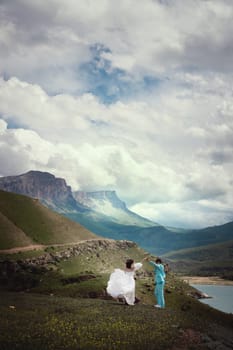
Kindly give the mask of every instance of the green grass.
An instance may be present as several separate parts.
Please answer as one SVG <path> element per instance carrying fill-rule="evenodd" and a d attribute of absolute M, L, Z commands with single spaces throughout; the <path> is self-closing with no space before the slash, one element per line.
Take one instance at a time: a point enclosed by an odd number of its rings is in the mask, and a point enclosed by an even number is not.
<path fill-rule="evenodd" d="M 29 245 L 33 243 L 31 239 L 19 228 L 1 212 L 1 209 L 0 211 L 0 248 L 3 249 L 7 249 L 15 247 L 16 245 L 20 246 L 24 246 Z"/>
<path fill-rule="evenodd" d="M 94 238 L 98 237 L 77 223 L 73 222 L 65 217 L 50 210 L 42 205 L 36 200 L 25 196 L 7 192 L 0 190 L 0 228 L 2 229 L 0 241 L 0 249 L 4 249 L 21 246 L 23 242 L 28 246 L 31 242 L 43 244 L 73 243 L 84 239 Z M 26 239 L 29 241 L 24 242 L 22 238 Z M 11 231 L 8 230 L 10 226 Z"/>
<path fill-rule="evenodd" d="M 231 332 L 232 316 L 221 313 L 186 296 L 182 288 L 178 289 L 176 284 L 172 293 L 166 293 L 167 308 L 163 310 L 158 310 L 153 307 L 153 303 L 148 304 L 142 303 L 132 307 L 121 304 L 113 300 L 102 299 L 58 296 L 54 294 L 48 295 L 25 293 L 0 293 L 0 311 L 1 315 L 0 322 L 0 350 L 12 350 L 17 349 L 21 350 L 74 349 L 83 349 L 88 350 L 101 349 L 125 349 L 129 350 L 134 349 L 172 349 L 173 343 L 179 341 L 181 331 L 188 329 L 214 336 L 210 329 L 220 329 L 224 327 L 225 331 Z M 190 339 L 190 349 L 199 349 L 199 344 L 192 344 Z M 215 340 L 220 335 L 215 331 Z"/>
<path fill-rule="evenodd" d="M 154 278 L 151 266 L 147 263 L 143 263 L 143 268 L 138 271 L 136 282 L 136 294 L 142 302 L 134 306 L 127 306 L 114 300 L 106 294 L 106 288 L 110 273 L 117 267 L 123 268 L 125 260 L 130 257 L 137 261 L 141 261 L 146 252 L 135 245 L 130 247 L 126 244 L 124 248 L 110 242 L 96 241 L 83 244 L 78 256 L 63 260 L 59 260 L 54 263 L 51 271 L 46 271 L 41 267 L 27 268 L 11 273 L 6 277 L 3 273 L 0 279 L 0 350 L 7 350 L 50 350 L 92 350 L 96 349 L 111 350 L 172 349 L 174 345 L 182 343 L 183 333 L 191 329 L 195 334 L 207 335 L 213 339 L 221 340 L 223 330 L 224 339 L 231 339 L 233 315 L 228 315 L 213 309 L 192 298 L 193 288 L 180 280 L 170 271 L 167 276 L 165 291 L 166 308 L 162 310 L 155 309 L 154 284 Z M 202 342 L 201 346 L 188 338 L 186 349 L 198 349 L 207 350 L 208 346 Z M 37 251 L 13 255 L 15 260 L 19 257 L 32 257 Z M 66 248 L 48 247 L 47 252 L 54 253 Z"/>
<path fill-rule="evenodd" d="M 124 268 L 125 263 L 126 259 L 133 257 L 134 260 L 140 262 L 145 255 L 145 251 L 136 246 L 124 249 L 120 249 L 115 247 L 108 247 L 108 249 L 99 247 L 95 250 L 86 251 L 84 255 L 80 255 L 65 261 L 60 262 L 59 266 L 64 274 L 72 274 L 79 273 L 85 271 L 92 271 L 97 273 L 100 271 L 107 273 L 112 272 L 114 268 Z"/>
<path fill-rule="evenodd" d="M 41 249 L 32 249 L 34 250 L 24 251 L 20 251 L 16 253 L 11 254 L 1 253 L 0 251 L 0 261 L 7 260 L 14 260 L 12 261 L 22 260 L 30 258 L 35 258 L 41 256 L 45 251 Z"/>
<path fill-rule="evenodd" d="M 172 327 L 172 324 L 177 325 L 176 315 L 171 311 L 158 311 L 150 306 L 138 305 L 132 308 L 118 304 L 114 301 L 90 299 L 79 299 L 48 297 L 37 295 L 1 294 L 0 310 L 4 317 L 0 321 L 0 341 L 1 349 L 21 349 L 25 350 L 30 349 L 121 349 L 155 349 L 155 345 L 160 349 L 166 349 L 176 337 L 176 329 Z M 10 333 L 9 328 L 15 331 Z M 14 305 L 15 309 L 9 308 Z"/>
<path fill-rule="evenodd" d="M 164 255 L 167 258 L 175 259 L 179 259 L 203 261 L 226 260 L 228 260 L 233 259 L 233 241 L 231 240 L 226 242 L 193 248 L 179 250 L 177 251 L 173 251 Z"/>
<path fill-rule="evenodd" d="M 211 276 L 216 275 L 223 278 L 229 279 L 233 279 L 233 241 L 232 240 L 220 244 L 216 244 L 198 247 L 197 248 L 185 249 L 177 251 L 174 251 L 164 255 L 164 259 L 169 259 L 175 271 L 181 274 L 197 275 L 206 276 Z"/>

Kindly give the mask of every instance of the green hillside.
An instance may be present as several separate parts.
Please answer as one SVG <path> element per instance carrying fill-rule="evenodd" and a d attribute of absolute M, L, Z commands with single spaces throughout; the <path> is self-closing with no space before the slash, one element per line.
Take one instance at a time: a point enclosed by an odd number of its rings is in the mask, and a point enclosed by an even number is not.
<path fill-rule="evenodd" d="M 79 224 L 72 221 L 59 214 L 52 211 L 40 204 L 40 202 L 34 199 L 25 196 L 7 192 L 0 190 L 0 249 L 7 249 L 35 244 L 59 244 L 77 242 L 86 239 L 96 238 L 98 237 Z"/>
<path fill-rule="evenodd" d="M 101 236 L 117 240 L 130 240 L 135 242 L 146 250 L 150 251 L 153 254 L 161 254 L 169 251 L 174 249 L 174 243 L 177 239 L 179 244 L 175 245 L 179 247 L 182 242 L 183 236 L 181 237 L 179 233 L 175 233 L 171 232 L 161 225 L 157 225 L 152 227 L 147 227 L 143 228 L 135 225 L 124 225 L 108 220 L 107 217 L 101 216 L 98 213 L 96 218 L 87 214 L 79 213 L 72 213 L 74 214 L 67 213 L 63 213 L 70 219 L 80 223 L 87 228 L 96 234 L 101 234 Z"/>
<path fill-rule="evenodd" d="M 180 250 L 171 252 L 164 255 L 164 258 L 169 259 L 171 264 L 176 272 L 185 274 L 198 275 L 208 276 L 217 275 L 221 277 L 229 279 L 233 279 L 233 240 L 231 240 L 226 242 L 187 249 Z"/>
<path fill-rule="evenodd" d="M 96 234 L 109 238 L 116 239 L 116 240 L 123 239 L 135 241 L 139 245 L 153 254 L 159 255 L 168 253 L 168 252 L 177 250 L 190 248 L 224 242 L 225 241 L 233 240 L 233 221 L 224 225 L 209 227 L 204 229 L 194 230 L 190 230 L 169 228 L 159 225 L 151 227 L 139 227 L 135 225 L 126 225 L 118 224 L 98 215 L 96 219 L 86 213 L 63 213 L 69 218 L 81 224 Z"/>
<path fill-rule="evenodd" d="M 73 193 L 64 179 L 60 179 L 49 173 L 38 171 L 29 171 L 28 173 L 17 176 L 2 177 L 0 180 L 0 187 L 4 189 L 36 198 L 49 208 L 76 222 L 95 234 L 99 236 L 118 240 L 123 239 L 134 241 L 139 245 L 153 254 L 159 255 L 167 253 L 171 251 L 225 242 L 233 239 L 233 221 L 223 225 L 214 226 L 201 229 L 185 229 L 170 227 L 166 227 L 149 221 L 128 210 L 126 204 L 118 198 L 114 191 L 105 191 Z M 53 218 L 51 225 L 44 217 L 48 216 L 44 208 L 42 214 L 42 207 L 37 206 L 37 212 L 34 216 L 34 211 L 36 203 L 34 199 L 33 210 L 29 209 L 21 211 L 17 217 L 18 209 L 11 204 L 9 210 L 3 205 L 2 213 L 9 221 L 15 225 L 16 218 L 18 228 L 28 235 L 25 229 L 29 229 L 33 234 L 33 242 L 59 243 L 70 241 L 66 236 L 72 236 L 71 230 L 67 228 L 67 224 L 63 222 L 57 223 L 58 218 Z M 56 224 L 57 227 L 55 240 L 52 238 L 51 233 Z M 105 205 L 109 206 L 113 209 L 104 211 Z M 14 203 L 17 207 L 19 200 L 14 199 Z M 37 229 L 41 230 L 37 235 L 35 234 Z M 69 234 L 65 234 L 66 230 L 70 230 Z M 9 246 L 9 242 L 5 242 L 5 246 Z M 4 222 L 3 226 L 9 225 Z"/>
<path fill-rule="evenodd" d="M 1 212 L 0 213 L 0 245 L 1 249 L 5 249 L 18 246 L 27 246 L 33 244 L 33 241 L 19 228 L 11 221 Z"/>
<path fill-rule="evenodd" d="M 157 350 L 214 349 L 217 341 L 219 348 L 229 349 L 233 346 L 232 325 L 232 315 L 228 315 L 213 309 L 193 298 L 194 289 L 180 280 L 170 271 L 167 275 L 166 290 L 165 294 L 166 308 L 159 310 L 154 307 L 155 299 L 153 294 L 154 288 L 154 281 L 152 269 L 148 263 L 144 263 L 142 269 L 137 272 L 136 281 L 136 294 L 142 301 L 134 306 L 128 306 L 106 295 L 106 286 L 110 274 L 115 267 L 123 268 L 125 259 L 131 257 L 140 262 L 146 253 L 132 242 L 106 240 L 100 239 L 80 243 L 69 248 L 53 247 L 47 248 L 42 257 L 38 257 L 24 260 L 23 253 L 20 260 L 13 254 L 8 262 L 9 266 L 18 266 L 16 270 L 6 267 L 5 256 L 0 269 L 0 300 L 0 348 L 6 350 L 38 350 L 42 349 L 63 350 L 107 350 L 111 349 L 120 350 L 137 350 L 146 349 Z"/>
<path fill-rule="evenodd" d="M 44 207 L 36 200 L 20 195 L 0 191 L 0 226 L 1 230 L 0 273 L 0 350 L 58 350 L 96 350 L 131 350 L 152 349 L 171 350 L 200 349 L 204 350 L 216 348 L 216 344 L 223 349 L 233 348 L 232 316 L 213 309 L 195 299 L 197 291 L 186 283 L 176 277 L 172 271 L 167 274 L 165 290 L 166 309 L 157 310 L 154 306 L 154 277 L 152 267 L 146 262 L 136 275 L 136 294 L 140 299 L 140 303 L 133 306 L 124 305 L 121 301 L 114 300 L 105 292 L 110 273 L 116 268 L 123 268 L 128 257 L 140 262 L 147 253 L 133 242 L 123 240 L 119 241 L 99 238 L 81 226 Z M 11 254 L 4 253 L 3 249 L 25 245 L 30 246 L 36 242 L 44 245 L 40 251 L 19 252 Z"/>
<path fill-rule="evenodd" d="M 164 255 L 168 258 L 175 259 L 181 259 L 197 261 L 203 261 L 224 260 L 228 260 L 233 259 L 233 240 L 218 244 L 216 244 L 204 246 L 202 246 L 195 248 L 186 249 L 175 251 L 166 254 Z"/>

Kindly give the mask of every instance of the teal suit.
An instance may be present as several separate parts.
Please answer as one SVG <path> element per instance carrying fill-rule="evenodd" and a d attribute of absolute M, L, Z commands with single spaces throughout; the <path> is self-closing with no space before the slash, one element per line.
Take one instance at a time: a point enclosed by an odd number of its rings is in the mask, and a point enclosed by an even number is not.
<path fill-rule="evenodd" d="M 164 292 L 165 279 L 166 275 L 164 270 L 164 266 L 162 264 L 158 264 L 152 261 L 149 261 L 150 264 L 154 267 L 155 279 L 156 284 L 154 293 L 157 301 L 157 304 L 162 308 L 164 308 L 165 307 Z"/>

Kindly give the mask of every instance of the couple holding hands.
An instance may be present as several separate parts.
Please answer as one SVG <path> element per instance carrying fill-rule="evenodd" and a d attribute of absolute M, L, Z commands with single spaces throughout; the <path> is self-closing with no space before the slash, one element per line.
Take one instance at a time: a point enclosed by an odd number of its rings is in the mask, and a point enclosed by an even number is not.
<path fill-rule="evenodd" d="M 120 269 L 115 269 L 113 273 L 110 276 L 107 287 L 107 293 L 114 298 L 124 298 L 127 305 L 133 305 L 139 300 L 135 296 L 135 280 L 134 278 L 135 272 L 141 268 L 143 264 L 141 263 L 135 263 L 133 259 L 128 259 L 124 270 Z M 158 308 L 165 308 L 164 291 L 165 279 L 166 275 L 165 272 L 164 267 L 160 258 L 156 258 L 155 262 L 149 259 L 149 257 L 145 257 L 142 261 L 148 261 L 150 265 L 154 266 L 155 282 L 155 288 L 154 292 L 157 302 L 158 303 L 154 306 Z"/>

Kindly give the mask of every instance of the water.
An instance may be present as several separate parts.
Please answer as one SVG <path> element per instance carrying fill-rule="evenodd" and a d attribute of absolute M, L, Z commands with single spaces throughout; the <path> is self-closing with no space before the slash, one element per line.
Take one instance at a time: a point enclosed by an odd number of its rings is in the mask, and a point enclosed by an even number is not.
<path fill-rule="evenodd" d="M 207 294 L 213 298 L 209 299 L 200 299 L 200 301 L 211 306 L 212 307 L 227 313 L 233 313 L 233 286 L 217 285 L 207 285 L 193 284 L 192 286 L 197 289 Z"/>

